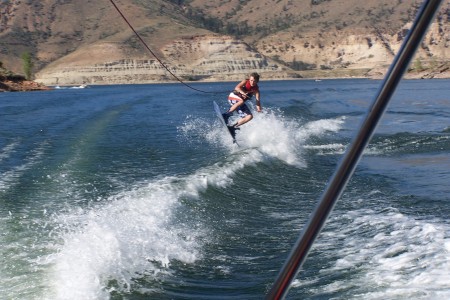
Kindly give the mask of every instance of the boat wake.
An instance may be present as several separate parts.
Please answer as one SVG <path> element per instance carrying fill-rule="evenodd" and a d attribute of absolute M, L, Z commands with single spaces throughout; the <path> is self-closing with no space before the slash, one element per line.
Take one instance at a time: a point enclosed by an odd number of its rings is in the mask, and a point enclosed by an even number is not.
<path fill-rule="evenodd" d="M 307 147 L 310 139 L 320 137 L 326 134 L 339 131 L 342 127 L 345 121 L 345 117 L 340 117 L 332 119 L 324 119 L 303 123 L 299 120 L 285 118 L 280 111 L 267 108 L 262 113 L 255 113 L 252 121 L 240 127 L 240 129 L 237 134 L 237 140 L 240 146 L 239 148 L 232 144 L 228 134 L 219 124 L 218 119 L 212 123 L 208 120 L 188 118 L 184 124 L 178 130 L 189 140 L 196 138 L 211 145 L 216 148 L 221 148 L 231 152 L 252 149 L 259 151 L 265 157 L 277 158 L 285 163 L 299 167 L 306 167 L 306 163 L 303 158 L 302 151 Z"/>

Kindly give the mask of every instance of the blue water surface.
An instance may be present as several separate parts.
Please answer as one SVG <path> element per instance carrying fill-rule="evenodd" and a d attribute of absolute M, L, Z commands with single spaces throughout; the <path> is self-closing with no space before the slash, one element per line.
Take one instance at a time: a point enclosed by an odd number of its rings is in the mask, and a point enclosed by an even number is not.
<path fill-rule="evenodd" d="M 199 92 L 180 84 L 93 86 L 83 89 L 66 88 L 39 92 L 0 93 L 0 295 L 6 299 L 261 299 L 266 295 L 339 162 L 358 130 L 380 86 L 381 81 L 362 79 L 261 81 L 263 111 L 237 133 L 238 146 L 234 145 L 213 111 L 212 100 L 217 101 L 224 111 L 227 107 L 226 96 L 236 83 L 191 83 Z M 441 299 L 450 297 L 450 221 L 450 123 L 450 80 L 402 80 L 353 176 L 290 290 L 288 299 Z"/>

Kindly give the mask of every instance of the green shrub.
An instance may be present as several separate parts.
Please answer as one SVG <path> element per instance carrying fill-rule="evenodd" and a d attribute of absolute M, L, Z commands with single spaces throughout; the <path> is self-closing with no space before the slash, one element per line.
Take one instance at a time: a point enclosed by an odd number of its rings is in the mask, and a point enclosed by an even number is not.
<path fill-rule="evenodd" d="M 34 66 L 34 63 L 32 62 L 32 58 L 30 53 L 26 52 L 22 54 L 23 68 L 25 74 L 25 78 L 28 80 L 31 80 L 32 78 L 32 70 Z"/>

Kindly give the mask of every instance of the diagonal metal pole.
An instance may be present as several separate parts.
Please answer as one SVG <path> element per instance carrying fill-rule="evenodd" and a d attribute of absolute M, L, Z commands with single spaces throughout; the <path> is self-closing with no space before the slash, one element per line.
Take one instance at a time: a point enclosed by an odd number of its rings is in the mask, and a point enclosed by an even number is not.
<path fill-rule="evenodd" d="M 440 0 L 429 0 L 424 2 L 399 52 L 390 67 L 374 101 L 357 135 L 354 139 L 350 147 L 347 151 L 338 168 L 335 172 L 303 231 L 293 248 L 289 256 L 272 287 L 266 297 L 266 299 L 284 299 L 287 294 L 292 281 L 294 280 L 315 240 L 326 221 L 336 202 L 342 193 L 347 183 L 351 177 L 364 150 L 371 138 L 397 86 L 422 40 L 442 1 Z"/>

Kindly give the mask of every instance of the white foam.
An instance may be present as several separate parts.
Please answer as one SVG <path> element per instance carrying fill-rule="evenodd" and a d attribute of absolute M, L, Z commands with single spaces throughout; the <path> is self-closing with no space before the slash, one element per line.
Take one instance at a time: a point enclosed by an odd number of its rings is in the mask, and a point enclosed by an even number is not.
<path fill-rule="evenodd" d="M 136 279 L 146 275 L 155 278 L 170 271 L 169 265 L 173 259 L 187 263 L 193 263 L 201 257 L 202 244 L 207 235 L 203 231 L 200 224 L 191 225 L 178 222 L 176 216 L 177 210 L 183 208 L 181 199 L 198 198 L 199 193 L 210 185 L 224 187 L 232 184 L 235 173 L 246 166 L 262 159 L 259 151 L 249 150 L 247 155 L 237 157 L 231 162 L 217 164 L 203 168 L 192 174 L 184 177 L 168 177 L 146 183 L 102 201 L 103 203 L 89 209 L 77 209 L 54 217 L 54 222 L 61 228 L 58 234 L 63 243 L 57 246 L 57 253 L 50 255 L 44 263 L 52 265 L 46 281 L 52 290 L 48 299 L 109 299 L 108 283 L 115 281 L 121 289 L 127 291 L 131 289 Z"/>
<path fill-rule="evenodd" d="M 11 167 L 11 169 L 0 174 L 0 191 L 5 191 L 9 189 L 15 185 L 18 181 L 21 176 L 25 173 L 25 171 L 29 169 L 37 163 L 43 155 L 48 142 L 43 142 L 38 148 L 31 150 L 28 156 L 24 159 L 23 159 L 22 163 L 15 166 Z M 13 143 L 4 148 L 4 152 L 3 153 L 5 158 L 9 157 L 16 145 L 17 144 Z"/>
<path fill-rule="evenodd" d="M 227 149 L 232 152 L 244 149 L 257 149 L 262 155 L 262 157 L 269 157 L 276 158 L 288 164 L 300 167 L 305 167 L 305 163 L 302 155 L 302 151 L 307 142 L 311 137 L 315 137 L 323 135 L 329 132 L 337 132 L 342 126 L 346 117 L 341 117 L 334 119 L 326 119 L 314 121 L 304 124 L 299 120 L 286 119 L 280 111 L 273 110 L 270 108 L 266 108 L 260 113 L 254 112 L 254 118 L 248 123 L 243 125 L 237 133 L 237 138 L 240 148 L 236 147 L 231 143 L 231 139 L 225 129 L 220 125 L 218 120 L 214 119 L 213 122 L 206 120 L 188 118 L 185 123 L 178 130 L 185 136 L 189 136 L 197 134 L 207 142 L 216 147 L 221 147 Z"/>
<path fill-rule="evenodd" d="M 347 279 L 317 288 L 317 294 L 340 293 L 351 290 L 351 294 L 366 299 L 420 298 L 435 299 L 450 298 L 450 258 L 448 254 L 448 247 L 450 239 L 450 225 L 438 220 L 418 220 L 391 209 L 378 212 L 370 210 L 360 210 L 349 212 L 339 216 L 350 221 L 346 226 L 340 227 L 337 235 L 335 230 L 323 232 L 317 243 L 316 247 L 338 253 L 335 265 L 320 271 L 322 276 L 339 275 Z M 304 282 L 300 279 L 295 286 L 303 286 L 308 285 L 308 280 Z"/>
<path fill-rule="evenodd" d="M 1 162 L 6 159 L 10 157 L 10 156 L 14 151 L 14 150 L 19 144 L 18 140 L 13 142 L 7 145 L 0 150 L 0 162 Z"/>
<path fill-rule="evenodd" d="M 308 149 L 315 150 L 320 155 L 328 155 L 332 154 L 333 155 L 338 154 L 342 154 L 346 151 L 346 146 L 342 144 L 336 143 L 332 143 L 334 144 L 316 145 L 308 145 L 302 146 L 305 148 L 303 149 Z"/>
<path fill-rule="evenodd" d="M 309 122 L 302 126 L 302 130 L 298 131 L 297 136 L 298 139 L 305 140 L 313 136 L 320 136 L 327 132 L 336 132 L 340 130 L 345 121 L 346 117 L 340 117 L 333 119 L 323 119 Z"/>
<path fill-rule="evenodd" d="M 128 290 L 133 283 L 134 278 L 164 271 L 164 267 L 173 259 L 191 263 L 199 257 L 197 231 L 190 231 L 181 224 L 174 223 L 173 216 L 181 191 L 174 182 L 173 178 L 167 178 L 110 198 L 107 204 L 90 210 L 70 213 L 58 216 L 56 222 L 62 224 L 66 223 L 65 229 L 68 233 L 62 233 L 63 243 L 57 253 L 49 257 L 49 261 L 53 266 L 50 272 L 48 281 L 52 286 L 54 299 L 107 299 L 109 295 L 107 288 L 109 280 L 115 280 L 123 289 Z"/>
<path fill-rule="evenodd" d="M 259 149 L 264 155 L 277 158 L 292 165 L 305 166 L 299 152 L 299 142 L 303 142 L 295 139 L 296 124 L 285 120 L 284 118 L 280 118 L 270 111 L 264 111 L 266 112 L 256 114 L 252 121 L 242 126 L 239 133 L 238 140 L 244 147 L 255 148 Z"/>

